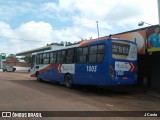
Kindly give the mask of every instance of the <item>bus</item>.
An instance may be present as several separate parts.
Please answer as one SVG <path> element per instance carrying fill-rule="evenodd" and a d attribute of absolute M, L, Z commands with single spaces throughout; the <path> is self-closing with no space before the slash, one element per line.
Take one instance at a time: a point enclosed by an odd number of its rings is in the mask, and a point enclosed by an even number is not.
<path fill-rule="evenodd" d="M 68 46 L 60 47 L 56 49 L 35 53 L 32 54 L 32 60 L 30 74 L 31 72 L 31 77 L 37 77 L 37 80 L 40 81 L 46 80 L 60 83 L 65 84 L 66 87 L 71 88 L 74 84 L 83 85 L 95 85 L 99 86 L 122 85 L 129 85 L 137 83 L 137 46 L 135 42 L 129 40 L 125 40 L 118 38 L 98 38 L 100 39 L 95 39 L 84 41 L 78 44 Z"/>

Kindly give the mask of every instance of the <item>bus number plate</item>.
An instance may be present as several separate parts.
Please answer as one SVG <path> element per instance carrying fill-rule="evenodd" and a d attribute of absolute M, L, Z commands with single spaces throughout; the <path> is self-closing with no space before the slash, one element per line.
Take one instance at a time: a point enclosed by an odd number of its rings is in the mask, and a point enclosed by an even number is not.
<path fill-rule="evenodd" d="M 87 66 L 87 72 L 97 72 L 97 66 Z"/>

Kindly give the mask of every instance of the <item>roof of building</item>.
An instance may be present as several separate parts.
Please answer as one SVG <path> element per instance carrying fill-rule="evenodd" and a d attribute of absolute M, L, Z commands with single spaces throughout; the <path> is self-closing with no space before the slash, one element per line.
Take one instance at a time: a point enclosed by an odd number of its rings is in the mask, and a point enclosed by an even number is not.
<path fill-rule="evenodd" d="M 29 50 L 17 53 L 16 52 L 16 56 L 31 56 L 32 53 L 37 52 L 48 50 L 52 49 L 51 48 L 51 45 L 47 46 L 42 47 Z"/>

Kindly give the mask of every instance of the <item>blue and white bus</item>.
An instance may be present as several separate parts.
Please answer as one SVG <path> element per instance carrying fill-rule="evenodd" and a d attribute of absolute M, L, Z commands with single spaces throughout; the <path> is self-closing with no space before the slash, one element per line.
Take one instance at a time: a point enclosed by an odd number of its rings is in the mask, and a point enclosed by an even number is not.
<path fill-rule="evenodd" d="M 37 80 L 41 81 L 44 80 L 57 82 L 64 83 L 66 87 L 71 87 L 75 84 L 84 85 L 96 85 L 101 86 L 101 85 L 105 86 L 112 85 L 122 85 L 137 84 L 137 48 L 136 43 L 128 40 L 124 40 L 117 38 L 98 38 L 100 39 L 95 39 L 84 41 L 79 44 L 63 47 L 57 49 L 36 53 L 32 54 L 32 61 L 30 73 L 31 73 L 31 77 L 37 77 Z"/>

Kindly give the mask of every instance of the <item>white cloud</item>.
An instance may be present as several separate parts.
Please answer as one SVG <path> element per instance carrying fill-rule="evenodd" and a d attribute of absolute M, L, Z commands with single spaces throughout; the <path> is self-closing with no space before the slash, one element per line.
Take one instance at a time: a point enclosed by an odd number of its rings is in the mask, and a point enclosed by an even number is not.
<path fill-rule="evenodd" d="M 18 42 L 18 37 L 15 33 L 13 29 L 11 29 L 11 28 L 8 24 L 4 22 L 0 22 L 0 30 L 1 30 L 0 34 L 0 38 L 5 38 L 9 40 L 9 42 Z M 14 37 L 15 40 L 13 40 Z"/>
<path fill-rule="evenodd" d="M 139 28 L 137 24 L 141 21 L 145 21 L 152 24 L 157 24 L 158 22 L 158 17 L 156 0 L 149 1 L 141 0 L 142 1 L 136 0 L 116 0 L 112 1 L 102 0 L 91 0 L 93 1 L 85 0 L 59 0 L 59 4 L 55 5 L 57 6 L 56 9 L 60 19 L 60 17 L 64 17 L 65 12 L 73 23 L 73 26 L 78 28 L 79 29 L 79 33 L 78 34 L 85 38 L 88 37 L 87 35 L 92 34 L 91 36 L 96 37 L 97 35 L 96 21 L 99 21 L 100 36 L 106 36 L 104 35 L 114 34 L 127 31 L 127 30 L 131 30 Z M 74 32 L 73 33 L 74 29 L 69 28 L 67 30 L 66 28 L 66 33 L 69 29 L 70 32 L 75 34 L 69 35 L 71 36 L 75 36 L 75 35 L 79 36 Z M 49 4 L 47 5 L 51 4 L 53 3 L 47 3 Z M 86 33 L 83 32 L 85 31 Z"/>
<path fill-rule="evenodd" d="M 10 25 L 4 22 L 0 22 L 0 27 L 1 31 L 0 36 L 6 41 L 4 44 L 3 49 L 1 46 L 0 50 L 3 52 L 6 52 L 7 54 L 20 52 L 22 51 L 29 50 L 35 48 L 44 46 L 49 43 L 55 42 L 68 41 L 72 42 L 79 41 L 82 39 L 89 39 L 89 38 L 94 36 L 94 33 L 91 32 L 82 28 L 74 27 L 58 30 L 54 29 L 49 23 L 41 22 L 30 21 L 30 22 L 22 24 L 22 25 L 15 29 L 11 28 Z M 84 31 L 86 32 L 81 32 Z M 90 34 L 85 34 L 88 33 Z"/>
<path fill-rule="evenodd" d="M 52 38 L 52 26 L 48 23 L 42 22 L 38 22 L 32 21 L 21 25 L 20 27 L 16 29 L 17 34 L 22 38 L 24 39 L 26 38 L 28 39 L 29 37 L 29 40 L 33 40 L 37 41 L 41 40 L 46 41 L 46 42 L 51 40 Z"/>
<path fill-rule="evenodd" d="M 51 3 L 44 3 L 42 6 L 41 4 L 42 10 L 47 11 L 53 11 L 51 12 L 56 11 L 57 13 L 58 9 L 58 4 L 57 4 L 53 2 Z"/>
<path fill-rule="evenodd" d="M 52 26 L 50 24 L 43 22 L 36 22 L 33 21 L 23 24 L 19 27 L 15 29 L 12 29 L 8 24 L 4 22 L 0 22 L 0 27 L 1 31 L 0 34 L 0 38 L 4 40 L 3 41 L 4 46 L 3 50 L 1 49 L 3 51 L 5 50 L 8 54 L 12 52 L 13 53 L 14 53 L 26 50 L 32 49 L 37 47 L 44 46 L 48 43 L 51 43 L 53 40 L 53 33 Z"/>
<path fill-rule="evenodd" d="M 91 0 L 93 1 L 85 0 L 59 0 L 59 4 L 51 3 L 53 2 L 47 3 L 49 10 L 54 12 L 55 8 L 56 9 L 58 16 L 59 19 L 62 20 L 67 16 L 72 21 L 74 26 L 77 26 L 77 24 L 81 25 L 87 29 L 89 28 L 96 29 L 96 21 L 99 21 L 100 26 L 99 24 L 100 29 L 112 30 L 117 33 L 124 31 L 138 28 L 137 24 L 141 21 L 145 21 L 152 24 L 157 24 L 158 22 L 158 17 L 156 0 L 149 1 L 141 0 L 142 1 L 136 0 L 116 0 L 112 1 L 100 0 Z M 120 31 L 113 30 L 114 29 L 117 27 L 115 26 L 121 27 L 122 30 Z M 64 19 L 67 20 L 69 19 Z"/>
<path fill-rule="evenodd" d="M 22 15 L 27 13 L 31 13 L 34 12 L 35 7 L 36 9 L 35 5 L 30 2 L 19 2 L 15 0 L 13 2 L 13 0 L 3 1 L 1 0 L 0 3 L 0 17 L 1 15 L 0 20 L 3 21 L 7 21 L 7 22 L 14 18 L 16 16 Z"/>

